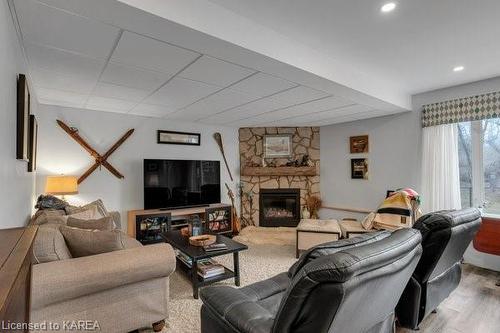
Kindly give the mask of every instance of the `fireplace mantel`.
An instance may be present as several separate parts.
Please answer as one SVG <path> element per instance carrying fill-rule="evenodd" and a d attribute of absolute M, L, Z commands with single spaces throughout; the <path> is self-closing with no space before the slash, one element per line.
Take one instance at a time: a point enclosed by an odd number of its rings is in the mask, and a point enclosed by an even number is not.
<path fill-rule="evenodd" d="M 316 166 L 310 167 L 243 167 L 240 175 L 247 176 L 317 176 Z"/>

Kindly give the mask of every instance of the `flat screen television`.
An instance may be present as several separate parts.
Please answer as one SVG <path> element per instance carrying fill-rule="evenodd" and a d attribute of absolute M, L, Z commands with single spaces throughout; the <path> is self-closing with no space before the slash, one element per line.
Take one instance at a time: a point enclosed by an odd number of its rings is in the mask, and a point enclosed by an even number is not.
<path fill-rule="evenodd" d="M 220 161 L 188 160 L 172 160 L 144 159 L 144 209 L 167 209 L 207 205 L 220 202 Z"/>

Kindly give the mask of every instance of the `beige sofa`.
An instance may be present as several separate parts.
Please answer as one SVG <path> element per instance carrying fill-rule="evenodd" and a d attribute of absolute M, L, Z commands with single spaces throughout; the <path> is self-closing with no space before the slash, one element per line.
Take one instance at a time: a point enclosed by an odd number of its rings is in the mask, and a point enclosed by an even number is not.
<path fill-rule="evenodd" d="M 127 332 L 152 325 L 160 331 L 168 314 L 169 286 L 169 277 L 175 269 L 175 255 L 171 246 L 166 243 L 144 246 L 123 233 L 122 242 L 124 246 L 123 250 L 76 258 L 72 258 L 58 227 L 49 220 L 40 226 L 34 245 L 33 253 L 35 260 L 40 253 L 46 251 L 43 247 L 51 246 L 55 252 L 56 260 L 34 264 L 32 268 L 31 303 L 30 322 L 35 323 L 57 323 L 68 330 L 74 325 L 87 325 L 88 329 L 97 324 L 100 332 Z M 47 332 L 51 329 L 35 329 L 30 332 Z M 119 226 L 119 217 L 114 220 Z M 60 328 L 51 330 L 61 332 Z"/>

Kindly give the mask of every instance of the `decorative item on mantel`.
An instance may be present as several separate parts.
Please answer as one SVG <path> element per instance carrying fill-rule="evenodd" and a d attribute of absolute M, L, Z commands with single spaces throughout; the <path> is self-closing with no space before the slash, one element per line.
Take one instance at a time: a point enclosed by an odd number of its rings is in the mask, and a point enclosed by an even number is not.
<path fill-rule="evenodd" d="M 86 178 L 102 165 L 118 178 L 123 180 L 124 176 L 107 161 L 111 154 L 112 154 L 130 137 L 134 131 L 134 129 L 130 129 L 103 155 L 101 155 L 86 142 L 79 134 L 78 129 L 74 127 L 70 127 L 60 120 L 57 120 L 58 125 L 79 144 L 95 159 L 95 163 L 78 179 L 78 184 L 82 183 Z"/>

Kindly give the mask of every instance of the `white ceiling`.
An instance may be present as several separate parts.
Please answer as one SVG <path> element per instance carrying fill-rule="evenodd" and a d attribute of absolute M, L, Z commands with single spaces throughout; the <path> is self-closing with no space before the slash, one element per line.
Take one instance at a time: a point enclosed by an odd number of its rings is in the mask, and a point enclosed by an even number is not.
<path fill-rule="evenodd" d="M 286 126 L 323 125 L 373 117 L 406 111 L 409 107 L 409 95 L 387 79 L 392 75 L 368 78 L 361 65 L 349 66 L 333 62 L 323 62 L 319 54 L 313 62 L 307 57 L 315 52 L 292 52 L 287 43 L 271 43 L 273 35 L 271 30 L 251 33 L 249 25 L 242 30 L 248 38 L 255 37 L 275 48 L 272 57 L 264 49 L 258 52 L 221 38 L 215 33 L 209 33 L 210 27 L 223 28 L 228 21 L 221 18 L 228 12 L 219 11 L 222 7 L 204 7 L 200 4 L 211 5 L 206 1 L 196 0 L 197 7 L 184 7 L 193 4 L 192 0 L 162 2 L 143 0 L 132 5 L 151 5 L 156 11 L 153 16 L 147 8 L 138 9 L 115 0 L 12 0 L 29 64 L 35 92 L 40 103 L 88 109 L 233 126 L 254 126 L 272 124 Z M 270 11 L 281 9 L 285 15 L 277 15 L 276 22 L 283 21 L 284 31 L 293 35 L 293 31 L 285 29 L 288 18 L 301 13 L 312 21 L 296 20 L 296 27 L 309 31 L 315 26 L 314 15 L 306 6 L 302 8 L 299 1 L 233 1 L 212 0 L 254 20 L 267 3 Z M 325 51 L 335 46 L 333 25 L 320 14 L 318 24 L 323 24 Z M 216 19 L 219 12 L 218 25 L 208 25 L 205 30 L 195 18 Z M 327 65 L 323 76 L 318 67 L 297 66 L 302 61 L 314 65 Z M 240 17 L 230 33 L 237 33 L 246 21 Z M 349 1 L 328 1 L 344 9 Z M 393 58 L 405 55 L 393 45 Z M 363 51 L 367 54 L 383 52 L 370 50 L 375 40 Z M 192 28 L 182 21 L 182 13 L 191 20 Z M 319 1 L 318 7 L 326 10 L 326 1 Z M 282 51 L 296 58 L 284 60 Z M 165 18 L 163 10 L 176 17 Z M 266 13 L 260 25 L 272 14 Z M 356 52 L 347 46 L 343 52 Z M 473 69 L 466 63 L 467 74 Z M 234 8 L 231 2 L 240 4 Z"/>
<path fill-rule="evenodd" d="M 500 75 L 500 45 L 499 41 L 500 29 L 500 0 L 322 0 L 312 1 L 290 0 L 208 0 L 312 48 L 323 52 L 343 63 L 349 64 L 374 75 L 383 76 L 398 84 L 411 94 L 478 80 Z M 393 1 L 398 5 L 393 12 L 385 14 L 380 13 L 381 4 Z M 458 65 L 464 65 L 466 70 L 458 74 L 451 70 Z"/>

